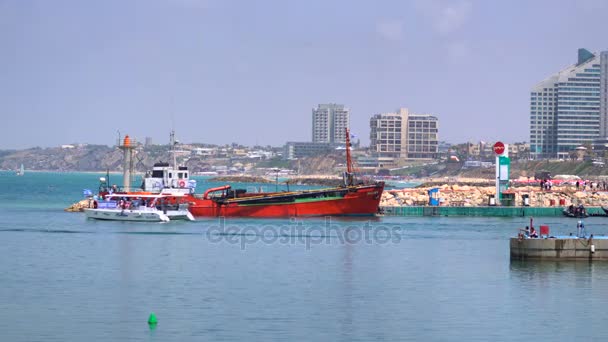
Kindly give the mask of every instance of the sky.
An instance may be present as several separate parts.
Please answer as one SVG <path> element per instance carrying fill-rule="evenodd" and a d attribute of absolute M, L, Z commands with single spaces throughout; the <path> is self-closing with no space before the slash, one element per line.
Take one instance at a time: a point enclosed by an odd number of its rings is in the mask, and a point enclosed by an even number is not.
<path fill-rule="evenodd" d="M 57 0 L 0 0 L 0 115 L 2 119 L 0 149 L 49 147 L 72 143 L 115 144 L 119 132 L 141 141 L 150 136 L 154 143 L 167 143 L 172 127 L 180 141 L 220 144 L 235 143 L 279 146 L 288 141 L 311 141 L 311 110 L 321 103 L 344 103 L 351 110 L 351 131 L 368 145 L 370 116 L 393 111 L 400 107 L 409 108 L 410 112 L 435 115 L 440 119 L 439 140 L 454 143 L 501 140 L 507 142 L 529 141 L 529 97 L 532 86 L 576 61 L 578 47 L 597 52 L 608 49 L 606 22 L 608 1 L 598 0 L 418 0 L 372 1 L 344 0 L 255 0 L 107 0 L 103 1 Z"/>

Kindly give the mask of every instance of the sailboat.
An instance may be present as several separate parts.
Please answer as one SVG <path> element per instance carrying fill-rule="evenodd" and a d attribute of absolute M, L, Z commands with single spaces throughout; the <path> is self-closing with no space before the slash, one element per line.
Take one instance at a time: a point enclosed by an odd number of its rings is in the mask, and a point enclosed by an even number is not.
<path fill-rule="evenodd" d="M 22 163 L 19 170 L 17 170 L 16 175 L 19 176 L 23 176 L 24 174 L 24 166 Z"/>

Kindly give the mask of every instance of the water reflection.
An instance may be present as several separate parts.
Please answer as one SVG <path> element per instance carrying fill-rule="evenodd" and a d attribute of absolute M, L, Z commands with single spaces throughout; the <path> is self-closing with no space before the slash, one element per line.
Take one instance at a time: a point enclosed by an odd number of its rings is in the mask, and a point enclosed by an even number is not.
<path fill-rule="evenodd" d="M 510 278 L 515 284 L 519 284 L 528 289 L 538 287 L 546 289 L 561 285 L 565 285 L 580 289 L 592 289 L 594 283 L 598 284 L 598 280 L 601 280 L 608 272 L 608 264 L 603 262 L 581 261 L 545 261 L 535 260 L 533 261 L 511 260 L 510 267 Z"/>
<path fill-rule="evenodd" d="M 606 272 L 608 269 L 608 263 L 603 262 L 583 260 L 575 261 L 568 261 L 564 260 L 560 261 L 556 260 L 510 260 L 510 268 L 511 274 L 537 274 L 550 272 L 551 273 L 557 273 L 572 272 L 593 274 L 595 272 Z"/>

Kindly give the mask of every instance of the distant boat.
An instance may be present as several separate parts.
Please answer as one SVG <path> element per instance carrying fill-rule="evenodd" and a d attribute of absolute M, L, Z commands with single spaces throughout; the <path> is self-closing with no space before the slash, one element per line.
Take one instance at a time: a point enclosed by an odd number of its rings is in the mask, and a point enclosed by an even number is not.
<path fill-rule="evenodd" d="M 17 170 L 16 175 L 19 176 L 23 176 L 24 174 L 24 166 L 22 163 L 19 170 Z"/>

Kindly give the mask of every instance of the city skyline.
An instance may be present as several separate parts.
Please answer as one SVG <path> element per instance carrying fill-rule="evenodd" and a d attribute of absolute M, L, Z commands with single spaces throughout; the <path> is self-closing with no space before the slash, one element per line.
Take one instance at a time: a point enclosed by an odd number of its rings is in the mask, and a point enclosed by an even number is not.
<path fill-rule="evenodd" d="M 310 141 L 310 107 L 320 103 L 340 103 L 350 108 L 350 127 L 365 145 L 369 145 L 369 117 L 402 105 L 417 113 L 436 113 L 442 123 L 441 140 L 453 143 L 482 140 L 529 141 L 529 90 L 539 81 L 572 63 L 572 51 L 585 46 L 592 52 L 605 51 L 608 45 L 602 35 L 602 15 L 608 8 L 606 1 L 549 1 L 494 3 L 473 0 L 385 1 L 377 4 L 342 1 L 294 3 L 275 1 L 250 2 L 204 0 L 110 1 L 99 3 L 61 1 L 7 1 L 0 4 L 0 40 L 5 52 L 0 59 L 0 109 L 5 129 L 0 139 L 0 149 L 58 146 L 71 143 L 114 144 L 117 130 L 141 138 L 150 136 L 156 144 L 165 142 L 172 127 L 183 142 L 280 146 L 288 141 Z M 335 13 L 340 13 L 349 20 L 335 20 Z"/>

